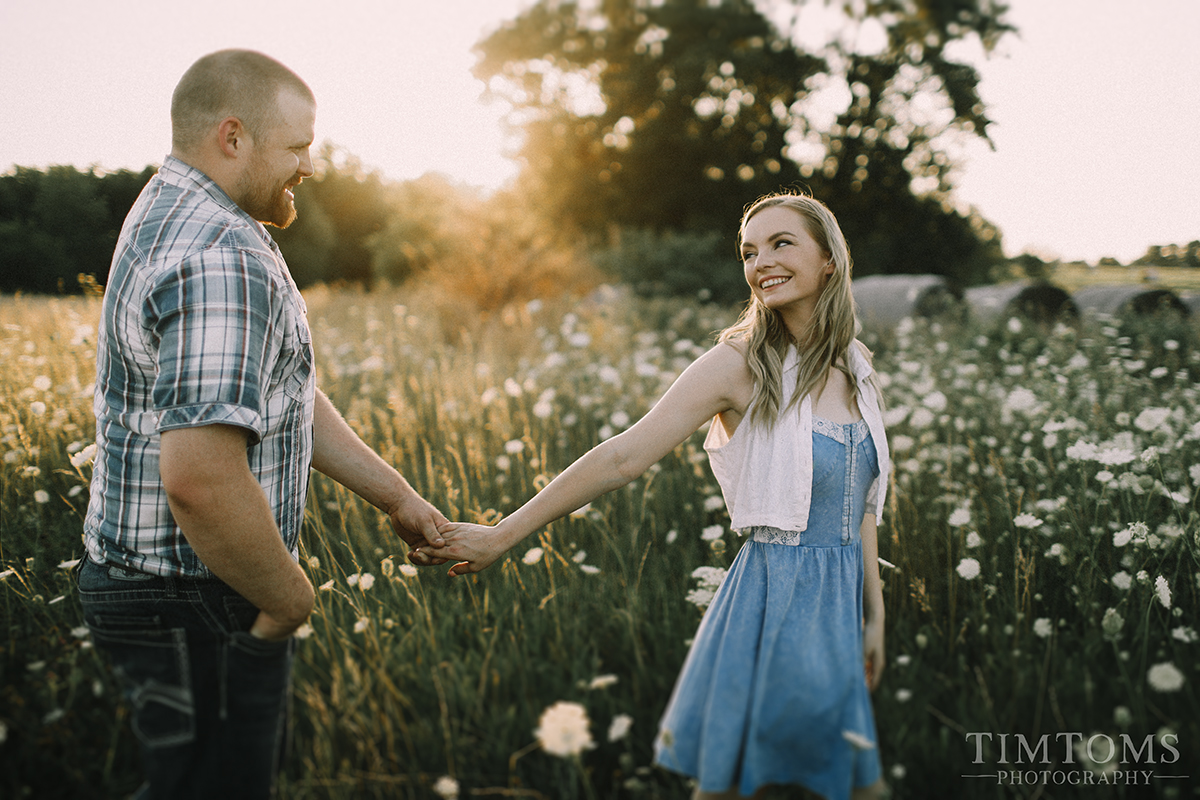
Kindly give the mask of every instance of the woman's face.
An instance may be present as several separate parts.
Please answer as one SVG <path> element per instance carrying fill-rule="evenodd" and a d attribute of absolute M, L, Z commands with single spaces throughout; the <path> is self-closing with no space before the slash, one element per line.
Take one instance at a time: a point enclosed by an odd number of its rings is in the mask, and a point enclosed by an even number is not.
<path fill-rule="evenodd" d="M 831 258 L 820 247 L 809 233 L 804 218 L 797 212 L 785 206 L 771 206 L 760 211 L 748 220 L 744 227 L 741 254 L 746 279 L 754 295 L 767 307 L 779 311 L 786 318 L 795 317 L 798 322 L 806 322 L 834 268 Z"/>

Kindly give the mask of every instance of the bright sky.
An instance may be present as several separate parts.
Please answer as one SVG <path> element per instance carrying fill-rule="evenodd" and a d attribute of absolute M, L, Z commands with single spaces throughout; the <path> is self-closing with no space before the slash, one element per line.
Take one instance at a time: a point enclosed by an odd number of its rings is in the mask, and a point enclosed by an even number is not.
<path fill-rule="evenodd" d="M 471 47 L 481 34 L 525 5 L 527 0 L 291 0 L 287 3 L 222 0 L 182 3 L 153 0 L 6 0 L 0 4 L 0 168 L 57 164 L 137 169 L 160 162 L 169 149 L 169 99 L 177 79 L 198 56 L 224 47 L 250 47 L 277 57 L 304 77 L 318 97 L 317 140 L 330 140 L 393 179 L 408 179 L 434 169 L 471 184 L 496 187 L 515 174 L 498 121 L 504 107 L 479 105 L 483 85 L 471 76 Z M 1184 243 L 1200 237 L 1200 1 L 1186 0 L 1011 0 L 1010 20 L 1021 29 L 1020 39 L 1011 35 L 991 59 L 974 58 L 983 76 L 981 92 L 994 121 L 995 153 L 980 145 L 966 149 L 956 199 L 976 207 L 1003 231 L 1006 251 L 1094 261 L 1105 255 L 1131 261 L 1152 244 Z"/>

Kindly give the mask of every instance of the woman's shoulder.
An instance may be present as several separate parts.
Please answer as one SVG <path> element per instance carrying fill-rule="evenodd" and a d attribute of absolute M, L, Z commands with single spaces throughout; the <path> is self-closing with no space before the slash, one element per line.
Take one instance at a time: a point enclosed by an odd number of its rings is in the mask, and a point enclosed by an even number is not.
<path fill-rule="evenodd" d="M 867 375 L 874 371 L 873 360 L 873 352 L 858 338 L 852 340 L 846 352 L 851 370 L 857 375 Z"/>
<path fill-rule="evenodd" d="M 711 368 L 733 376 L 743 375 L 748 378 L 751 374 L 748 359 L 748 346 L 744 341 L 736 340 L 725 340 L 718 343 L 697 361 L 704 361 Z"/>

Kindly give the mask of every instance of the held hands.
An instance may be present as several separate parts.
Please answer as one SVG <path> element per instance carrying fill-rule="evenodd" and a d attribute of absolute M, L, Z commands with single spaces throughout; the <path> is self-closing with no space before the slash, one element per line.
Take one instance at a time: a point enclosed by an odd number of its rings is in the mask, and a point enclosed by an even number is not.
<path fill-rule="evenodd" d="M 458 560 L 447 573 L 452 577 L 479 572 L 488 567 L 507 551 L 511 545 L 500 532 L 499 527 L 465 523 L 446 523 L 437 528 L 445 544 L 440 549 L 425 545 L 413 548 L 418 557 L 432 559 L 429 563 L 443 563 L 452 559 Z"/>
<path fill-rule="evenodd" d="M 408 559 L 418 566 L 434 566 L 446 563 L 447 557 L 440 557 L 443 540 L 439 532 L 439 526 L 449 523 L 438 509 L 413 492 L 403 497 L 387 512 L 394 531 L 409 547 Z"/>

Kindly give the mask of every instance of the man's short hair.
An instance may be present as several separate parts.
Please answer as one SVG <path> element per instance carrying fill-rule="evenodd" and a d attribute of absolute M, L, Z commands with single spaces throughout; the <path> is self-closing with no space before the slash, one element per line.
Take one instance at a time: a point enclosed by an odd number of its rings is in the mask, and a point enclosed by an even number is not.
<path fill-rule="evenodd" d="M 277 99 L 282 90 L 289 89 L 316 103 L 312 91 L 300 77 L 281 63 L 261 53 L 248 50 L 228 49 L 215 52 L 200 58 L 183 75 L 173 93 L 171 108 L 173 147 L 185 152 L 197 145 L 221 120 L 231 116 L 239 119 L 255 142 L 262 142 L 272 128 L 282 122 Z"/>

